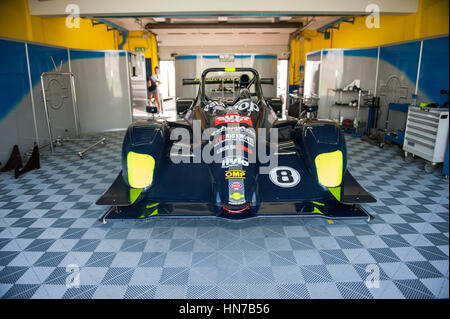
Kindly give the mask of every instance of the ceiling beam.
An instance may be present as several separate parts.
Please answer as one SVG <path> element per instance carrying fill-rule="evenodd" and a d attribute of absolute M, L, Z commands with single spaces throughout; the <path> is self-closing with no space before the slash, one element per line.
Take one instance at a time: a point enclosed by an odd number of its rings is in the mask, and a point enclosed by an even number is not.
<path fill-rule="evenodd" d="M 71 10 L 67 10 L 76 6 L 78 13 L 82 16 L 105 17 L 159 17 L 164 16 L 169 17 L 216 16 L 232 15 L 263 16 L 324 15 L 359 15 L 368 13 L 367 7 L 372 1 L 364 0 L 344 0 L 340 1 L 328 0 L 313 1 L 309 0 L 279 0 L 275 1 L 247 0 L 199 0 L 191 1 L 169 0 L 124 0 L 55 0 L 51 1 L 35 0 L 28 0 L 28 4 L 31 15 L 42 16 L 61 16 L 66 17 Z M 381 14 L 406 14 L 418 12 L 418 0 L 377 0 L 372 2 L 377 4 Z"/>
<path fill-rule="evenodd" d="M 144 27 L 149 30 L 166 29 L 212 29 L 233 28 L 238 29 L 261 28 L 297 28 L 302 27 L 302 23 L 281 22 L 277 23 L 233 23 L 224 22 L 220 23 L 158 23 L 149 23 Z"/>

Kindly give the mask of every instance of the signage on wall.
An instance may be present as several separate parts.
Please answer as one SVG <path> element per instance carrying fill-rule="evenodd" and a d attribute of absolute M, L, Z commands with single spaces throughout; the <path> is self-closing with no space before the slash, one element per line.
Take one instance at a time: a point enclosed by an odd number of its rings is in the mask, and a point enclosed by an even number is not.
<path fill-rule="evenodd" d="M 145 47 L 135 47 L 135 51 L 138 52 L 145 52 Z"/>

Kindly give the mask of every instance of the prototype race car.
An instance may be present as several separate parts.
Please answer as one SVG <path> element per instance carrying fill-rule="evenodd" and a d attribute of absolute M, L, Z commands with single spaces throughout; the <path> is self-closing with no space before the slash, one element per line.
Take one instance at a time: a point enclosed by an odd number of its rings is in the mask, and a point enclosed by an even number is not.
<path fill-rule="evenodd" d="M 279 119 L 268 99 L 264 97 L 261 86 L 264 82 L 254 68 L 209 68 L 203 72 L 200 79 L 194 83 L 199 85 L 198 93 L 182 119 L 174 121 L 155 119 L 138 121 L 130 125 L 124 138 L 122 152 L 122 170 L 110 188 L 98 199 L 97 204 L 111 206 L 100 219 L 139 219 L 165 217 L 183 217 L 214 216 L 235 219 L 240 219 L 261 216 L 315 216 L 331 219 L 370 219 L 374 218 L 358 204 L 377 201 L 361 187 L 348 171 L 345 139 L 338 125 L 330 121 L 292 118 Z"/>

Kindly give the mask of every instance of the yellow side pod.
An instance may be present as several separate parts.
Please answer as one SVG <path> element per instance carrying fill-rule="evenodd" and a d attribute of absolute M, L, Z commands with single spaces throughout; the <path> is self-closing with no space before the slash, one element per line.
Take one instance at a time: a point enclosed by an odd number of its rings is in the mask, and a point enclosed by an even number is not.
<path fill-rule="evenodd" d="M 336 187 L 340 185 L 342 181 L 343 169 L 343 156 L 342 151 L 338 150 L 333 152 L 327 153 L 323 153 L 316 156 L 315 161 L 319 183 L 326 187 Z"/>
<path fill-rule="evenodd" d="M 155 165 L 155 161 L 153 157 L 147 154 L 141 154 L 133 152 L 129 152 L 127 155 L 127 161 L 128 177 L 129 185 L 134 188 L 143 188 L 147 187 L 152 184 L 153 178 L 153 174 Z"/>

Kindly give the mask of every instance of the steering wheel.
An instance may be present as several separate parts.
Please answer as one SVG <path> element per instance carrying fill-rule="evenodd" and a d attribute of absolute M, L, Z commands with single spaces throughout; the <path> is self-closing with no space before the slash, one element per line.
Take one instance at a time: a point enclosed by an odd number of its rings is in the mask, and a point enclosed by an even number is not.
<path fill-rule="evenodd" d="M 242 74 L 240 77 L 239 82 L 240 87 L 242 84 L 241 90 L 239 94 L 235 100 L 230 104 L 227 105 L 234 105 L 239 101 L 244 93 L 248 94 L 248 98 L 251 95 L 249 89 L 255 82 L 256 81 L 256 77 L 254 77 L 250 80 L 248 75 L 246 74 Z"/>

